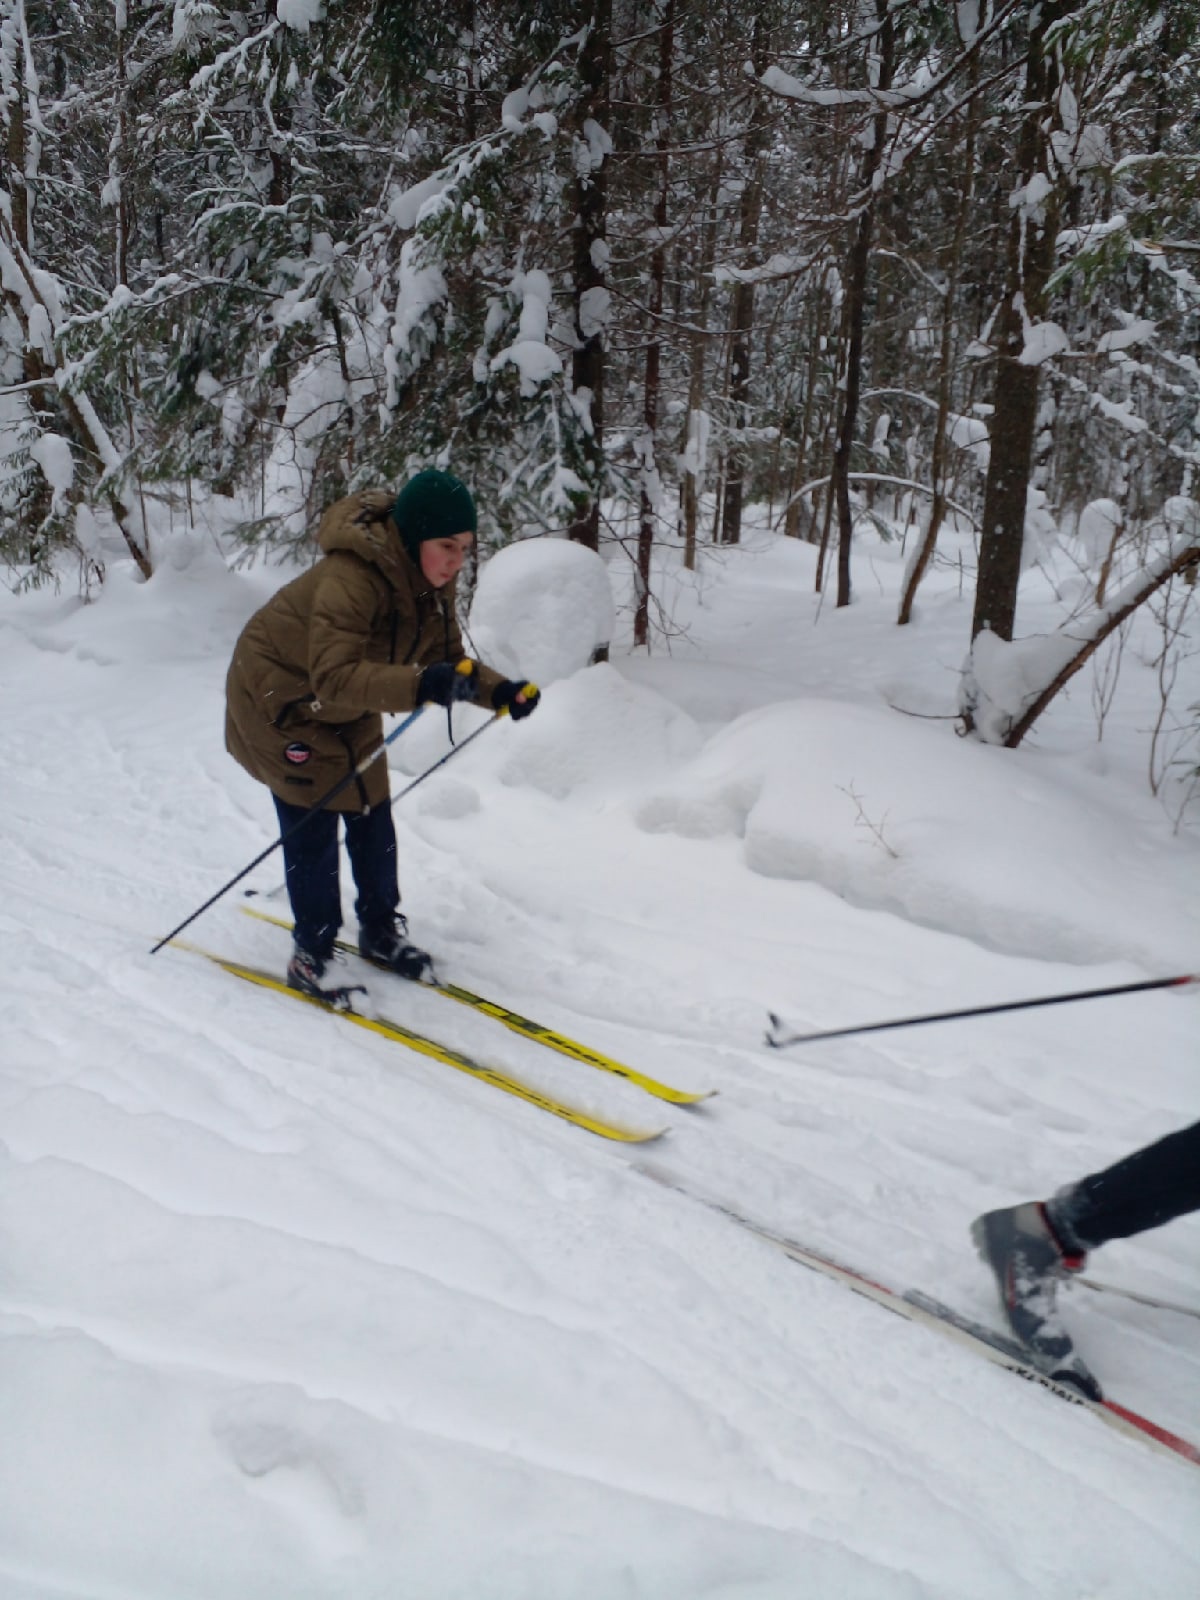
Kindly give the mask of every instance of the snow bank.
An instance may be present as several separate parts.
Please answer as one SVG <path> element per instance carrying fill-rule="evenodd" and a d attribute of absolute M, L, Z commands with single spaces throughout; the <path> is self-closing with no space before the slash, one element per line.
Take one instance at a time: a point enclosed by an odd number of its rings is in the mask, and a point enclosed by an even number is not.
<path fill-rule="evenodd" d="M 535 716 L 517 727 L 504 745 L 505 756 L 497 775 L 506 785 L 528 785 L 560 800 L 584 790 L 591 794 L 628 784 L 631 772 L 650 779 L 699 750 L 700 736 L 693 720 L 656 692 L 625 680 L 613 667 L 601 663 L 554 687 Z"/>
<path fill-rule="evenodd" d="M 1171 867 L 1147 839 L 1131 838 L 1117 816 L 1081 812 L 1062 797 L 1060 773 L 1042 775 L 1037 755 L 978 746 L 884 710 L 815 700 L 753 711 L 716 736 L 678 777 L 636 807 L 642 828 L 703 838 L 740 834 L 746 866 L 769 877 L 810 879 L 858 906 L 880 909 L 1009 953 L 1075 962 L 1125 958 L 1144 962 L 1188 947 L 1195 934 L 1159 886 Z M 1123 907 L 1119 920 L 1110 913 L 1114 901 Z"/>
<path fill-rule="evenodd" d="M 614 620 L 613 598 L 606 568 L 600 557 L 580 544 L 565 540 L 538 538 L 518 542 L 496 552 L 482 569 L 470 613 L 469 634 L 481 659 L 514 677 L 525 676 L 543 687 L 578 671 L 592 660 L 597 647 L 610 643 Z"/>

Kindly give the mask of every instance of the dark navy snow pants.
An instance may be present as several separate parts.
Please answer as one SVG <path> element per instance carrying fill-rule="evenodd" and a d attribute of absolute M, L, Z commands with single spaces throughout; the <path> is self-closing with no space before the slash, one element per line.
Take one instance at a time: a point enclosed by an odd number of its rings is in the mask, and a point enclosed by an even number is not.
<path fill-rule="evenodd" d="M 1052 1222 L 1085 1250 L 1162 1225 L 1182 1215 L 1200 1209 L 1200 1121 L 1131 1154 L 1106 1169 L 1086 1177 L 1057 1194 L 1048 1205 Z"/>
<path fill-rule="evenodd" d="M 273 796 L 283 837 L 303 820 L 305 824 L 283 842 L 286 883 L 294 920 L 294 942 L 317 959 L 328 960 L 341 924 L 338 841 L 338 815 L 344 820 L 347 850 L 357 891 L 356 910 L 360 924 L 369 928 L 388 927 L 399 906 L 396 839 L 391 809 L 386 803 L 364 814 L 305 809 Z"/>

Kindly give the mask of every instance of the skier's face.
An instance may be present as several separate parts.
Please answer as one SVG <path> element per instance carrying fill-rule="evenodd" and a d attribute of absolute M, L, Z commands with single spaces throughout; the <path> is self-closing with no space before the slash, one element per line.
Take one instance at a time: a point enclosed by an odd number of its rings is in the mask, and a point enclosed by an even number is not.
<path fill-rule="evenodd" d="M 441 588 L 455 577 L 461 568 L 472 546 L 474 537 L 469 531 L 452 536 L 427 540 L 418 545 L 421 572 L 434 588 Z"/>

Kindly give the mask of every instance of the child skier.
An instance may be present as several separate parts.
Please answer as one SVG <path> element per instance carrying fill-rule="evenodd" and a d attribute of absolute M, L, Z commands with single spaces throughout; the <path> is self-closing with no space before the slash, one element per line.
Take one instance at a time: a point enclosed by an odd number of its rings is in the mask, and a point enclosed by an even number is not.
<path fill-rule="evenodd" d="M 345 991 L 321 986 L 341 922 L 337 818 L 341 814 L 357 897 L 360 954 L 411 979 L 432 979 L 432 958 L 410 941 L 400 899 L 386 760 L 375 760 L 322 809 L 313 804 L 383 742 L 381 713 L 410 711 L 428 701 L 448 706 L 458 699 L 487 704 L 522 720 L 539 704 L 537 688 L 465 658 L 455 611 L 455 579 L 474 541 L 477 523 L 475 503 L 465 484 L 447 472 L 429 469 L 416 474 L 398 494 L 370 490 L 337 502 L 323 515 L 316 538 L 323 555 L 309 571 L 281 588 L 247 623 L 237 642 L 227 677 L 226 747 L 237 761 L 272 792 L 284 842 L 286 882 L 294 920 L 294 948 L 287 970 L 288 985 L 316 998 L 344 1001 Z"/>

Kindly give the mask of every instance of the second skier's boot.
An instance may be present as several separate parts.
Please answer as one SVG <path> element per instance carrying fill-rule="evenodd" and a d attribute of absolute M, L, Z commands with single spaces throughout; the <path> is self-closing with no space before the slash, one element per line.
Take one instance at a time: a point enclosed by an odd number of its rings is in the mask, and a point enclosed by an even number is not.
<path fill-rule="evenodd" d="M 1083 1268 L 1087 1256 L 1069 1252 L 1055 1233 L 1042 1202 L 1030 1202 L 981 1215 L 971 1226 L 972 1238 L 981 1257 L 995 1275 L 1003 1311 L 1015 1337 L 1030 1354 L 1031 1364 L 1051 1378 L 1075 1385 L 1091 1398 L 1101 1398 L 1099 1385 L 1077 1353 L 1057 1311 L 1057 1286 L 1064 1277 Z"/>

